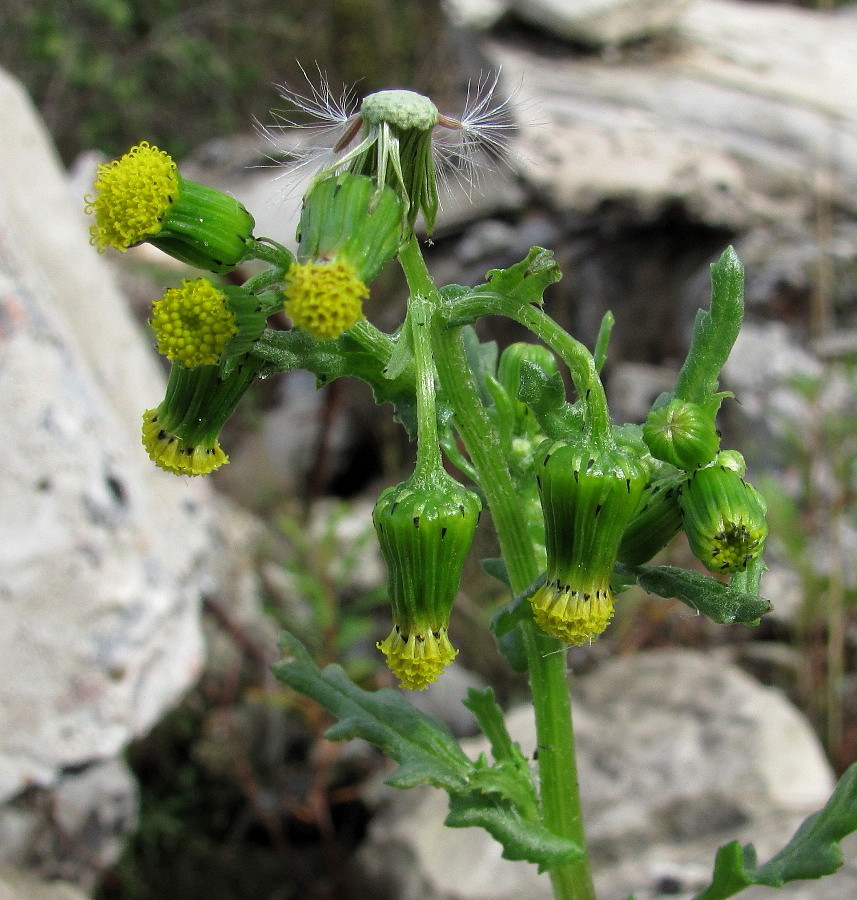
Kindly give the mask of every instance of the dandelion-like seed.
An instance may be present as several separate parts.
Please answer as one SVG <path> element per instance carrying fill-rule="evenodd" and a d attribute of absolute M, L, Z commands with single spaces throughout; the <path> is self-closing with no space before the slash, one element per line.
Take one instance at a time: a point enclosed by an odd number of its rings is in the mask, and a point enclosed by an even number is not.
<path fill-rule="evenodd" d="M 303 93 L 281 86 L 281 94 L 307 122 L 280 116 L 277 127 L 303 127 L 308 135 L 292 151 L 291 172 L 314 170 L 319 178 L 343 171 L 374 177 L 380 190 L 387 184 L 395 189 L 403 203 L 405 220 L 411 228 L 421 212 L 428 234 L 433 230 L 439 204 L 437 189 L 455 179 L 472 191 L 488 162 L 506 158 L 509 134 L 515 128 L 511 113 L 511 98 L 496 102 L 500 71 L 469 86 L 464 112 L 458 119 L 440 112 L 430 99 L 410 90 L 388 90 L 367 95 L 359 104 L 352 88 L 334 96 L 328 79 L 320 73 L 317 86 L 307 77 L 309 90 Z M 269 129 L 267 137 L 275 143 L 274 135 Z"/>

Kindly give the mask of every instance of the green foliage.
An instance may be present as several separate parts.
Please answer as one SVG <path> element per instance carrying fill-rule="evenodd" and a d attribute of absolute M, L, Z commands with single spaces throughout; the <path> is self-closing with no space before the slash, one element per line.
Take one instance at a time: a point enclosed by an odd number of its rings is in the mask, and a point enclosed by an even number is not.
<path fill-rule="evenodd" d="M 717 262 L 711 266 L 712 289 L 710 310 L 698 310 L 688 355 L 679 375 L 674 392 L 675 397 L 705 405 L 710 404 L 716 392 L 719 374 L 729 355 L 739 332 L 744 312 L 743 267 L 731 245 L 723 253 Z"/>
<path fill-rule="evenodd" d="M 583 851 L 571 842 L 552 834 L 537 819 L 534 786 L 519 750 L 513 746 L 500 721 L 502 715 L 489 694 L 471 694 L 468 701 L 480 721 L 486 725 L 496 759 L 492 766 L 483 759 L 471 762 L 442 723 L 415 710 L 400 692 L 388 688 L 372 693 L 355 686 L 339 666 L 332 664 L 319 671 L 302 644 L 286 631 L 280 645 L 287 659 L 273 667 L 277 679 L 315 700 L 338 720 L 325 734 L 331 741 L 361 737 L 379 748 L 400 766 L 386 782 L 401 789 L 426 784 L 445 789 L 450 795 L 450 813 L 445 823 L 453 827 L 483 827 L 503 845 L 505 859 L 533 861 L 543 870 L 578 858 Z"/>
<path fill-rule="evenodd" d="M 620 564 L 615 568 L 620 577 L 632 577 L 647 592 L 667 598 L 675 598 L 720 624 L 758 625 L 760 616 L 772 610 L 771 604 L 757 595 L 738 590 L 711 577 L 686 570 L 668 566 L 651 566 L 627 567 Z"/>
<path fill-rule="evenodd" d="M 361 90 L 372 91 L 392 81 L 413 84 L 441 93 L 448 90 L 449 67 L 425 63 L 440 43 L 442 22 L 436 3 L 413 0 L 296 0 L 286 5 L 275 0 L 244 0 L 239 4 L 168 0 L 46 0 L 36 4 L 0 0 L 0 64 L 21 79 L 34 98 L 66 161 L 91 146 L 117 156 L 142 137 L 165 147 L 178 159 L 205 140 L 251 129 L 254 119 L 269 122 L 269 111 L 280 103 L 274 85 L 307 83 L 295 59 L 313 60 L 331 77 L 331 84 L 360 82 Z M 372 39 L 367 39 L 366 22 L 373 22 Z M 420 42 L 409 39 L 413 34 L 424 36 Z"/>
<path fill-rule="evenodd" d="M 815 879 L 835 873 L 843 861 L 840 840 L 857 830 L 857 763 L 844 773 L 825 807 L 805 820 L 787 845 L 766 863 L 760 866 L 756 866 L 756 852 L 751 843 L 743 847 L 736 841 L 722 847 L 717 854 L 711 884 L 697 896 L 696 900 L 720 900 L 730 897 L 751 886 L 763 886 L 778 888 L 791 881 Z"/>

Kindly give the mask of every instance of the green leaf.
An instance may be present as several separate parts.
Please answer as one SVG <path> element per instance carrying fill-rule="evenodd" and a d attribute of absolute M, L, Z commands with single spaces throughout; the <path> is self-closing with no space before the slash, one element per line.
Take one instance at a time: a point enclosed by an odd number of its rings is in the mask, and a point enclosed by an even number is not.
<path fill-rule="evenodd" d="M 522 303 L 533 303 L 541 305 L 544 292 L 550 285 L 559 281 L 562 277 L 561 271 L 555 260 L 552 252 L 543 248 L 533 247 L 524 260 L 504 270 L 500 269 L 490 270 L 487 274 L 487 283 L 475 289 L 476 292 L 486 291 L 499 293 L 504 296 Z"/>
<path fill-rule="evenodd" d="M 738 590 L 713 578 L 682 569 L 668 566 L 643 566 L 635 567 L 616 565 L 616 573 L 622 577 L 633 577 L 641 587 L 649 593 L 668 598 L 675 598 L 719 624 L 733 624 L 756 625 L 761 615 L 770 611 L 772 607 L 768 601 L 758 596 Z"/>
<path fill-rule="evenodd" d="M 480 565 L 484 571 L 511 589 L 511 585 L 505 561 L 502 557 L 495 557 L 493 558 L 485 558 L 480 561 Z"/>
<path fill-rule="evenodd" d="M 499 638 L 505 635 L 523 621 L 527 620 L 531 615 L 531 606 L 529 599 L 544 583 L 546 574 L 542 573 L 531 585 L 522 592 L 514 597 L 511 601 L 498 609 L 492 618 L 491 627 L 495 634 Z M 483 568 L 485 563 L 490 561 L 483 561 Z"/>
<path fill-rule="evenodd" d="M 461 290 L 459 285 L 441 292 L 450 305 L 446 312 L 448 326 L 454 327 L 468 324 L 485 315 L 504 315 L 509 303 L 513 306 L 542 305 L 544 291 L 552 284 L 560 280 L 562 275 L 551 251 L 534 246 L 524 260 L 506 269 L 497 269 L 487 272 L 487 282 L 470 290 Z"/>
<path fill-rule="evenodd" d="M 472 793 L 465 795 L 450 795 L 450 812 L 444 823 L 451 827 L 481 827 L 490 833 L 504 848 L 503 857 L 510 860 L 521 860 L 538 863 L 540 873 L 556 866 L 568 864 L 581 857 L 582 851 L 576 844 L 553 834 L 540 824 L 525 819 L 490 795 Z"/>
<path fill-rule="evenodd" d="M 857 830 L 857 763 L 844 773 L 824 808 L 810 816 L 803 822 L 787 845 L 769 861 L 761 866 L 756 867 L 756 852 L 751 843 L 743 847 L 736 841 L 720 848 L 717 854 L 711 883 L 695 900 L 719 900 L 730 897 L 751 886 L 764 886 L 778 888 L 791 881 L 816 879 L 835 873 L 843 863 L 840 840 Z"/>
<path fill-rule="evenodd" d="M 372 389 L 375 400 L 379 405 L 388 402 L 393 405 L 396 418 L 403 424 L 412 440 L 416 437 L 416 406 L 413 367 L 405 356 L 405 345 L 396 360 L 402 371 L 390 378 L 386 370 L 402 339 L 394 343 L 388 336 L 378 332 L 378 345 L 374 352 L 367 349 L 352 335 L 347 332 L 333 341 L 319 341 L 299 329 L 280 331 L 267 328 L 253 347 L 253 354 L 265 360 L 269 365 L 262 371 L 265 376 L 304 368 L 314 374 L 320 387 L 340 377 L 351 375 L 366 381 Z M 439 403 L 439 415 L 446 415 L 446 407 Z"/>
<path fill-rule="evenodd" d="M 473 375 L 474 381 L 479 391 L 480 398 L 484 406 L 489 406 L 492 402 L 492 397 L 486 386 L 486 378 L 495 374 L 497 365 L 498 349 L 496 341 L 480 342 L 476 330 L 471 326 L 464 326 L 461 335 L 468 366 Z"/>
<path fill-rule="evenodd" d="M 277 679 L 313 699 L 339 720 L 325 733 L 329 740 L 344 740 L 359 737 L 380 748 L 400 766 L 386 782 L 401 789 L 426 784 L 445 789 L 450 794 L 450 811 L 446 824 L 455 827 L 482 826 L 503 845 L 503 858 L 533 862 L 543 871 L 576 859 L 583 853 L 576 844 L 549 832 L 539 821 L 535 791 L 527 762 L 511 741 L 499 716 L 503 717 L 489 692 L 471 697 L 477 717 L 485 722 L 490 732 L 490 741 L 501 757 L 491 766 L 482 757 L 475 762 L 469 759 L 442 723 L 415 710 L 398 690 L 384 689 L 370 693 L 353 684 L 340 666 L 332 664 L 320 671 L 301 642 L 286 631 L 280 642 L 286 659 L 272 668 Z"/>
<path fill-rule="evenodd" d="M 610 337 L 615 323 L 615 319 L 611 311 L 607 311 L 602 318 L 596 342 L 594 353 L 594 358 L 596 370 L 600 373 L 606 360 L 607 353 Z"/>
<path fill-rule="evenodd" d="M 518 745 L 513 743 L 506 727 L 503 713 L 496 701 L 493 689 L 489 687 L 482 691 L 471 688 L 462 704 L 473 713 L 482 731 L 489 740 L 493 757 L 498 762 L 510 761 L 517 766 L 523 766 L 529 774 L 526 760 Z"/>
<path fill-rule="evenodd" d="M 394 340 L 392 353 L 386 366 L 383 371 L 385 378 L 390 379 L 395 379 L 402 375 L 408 367 L 413 365 L 413 335 L 410 321 L 407 317 L 400 328 L 397 336 Z"/>
<path fill-rule="evenodd" d="M 521 363 L 521 381 L 517 398 L 529 406 L 541 429 L 547 435 L 555 439 L 579 432 L 582 428 L 583 415 L 581 407 L 566 403 L 565 386 L 559 373 L 547 374 L 539 367 L 528 361 Z"/>
<path fill-rule="evenodd" d="M 302 644 L 288 632 L 283 632 L 281 648 L 288 658 L 272 668 L 276 677 L 294 689 L 312 698 L 339 720 L 325 734 L 331 740 L 343 740 L 360 737 L 378 747 L 399 764 L 399 768 L 387 782 L 398 787 L 411 787 L 421 784 L 429 784 L 451 790 L 465 790 L 474 765 L 442 723 L 415 710 L 400 692 L 390 689 L 368 692 L 352 683 L 340 666 L 333 664 L 320 671 Z"/>
<path fill-rule="evenodd" d="M 519 627 L 515 627 L 501 635 L 495 635 L 498 649 L 514 671 L 521 673 L 527 672 L 529 665 L 525 641 L 522 629 Z"/>
<path fill-rule="evenodd" d="M 711 266 L 712 291 L 709 311 L 699 310 L 696 317 L 689 352 L 680 372 L 674 392 L 674 396 L 697 403 L 706 403 L 716 391 L 720 372 L 730 353 L 739 332 L 744 312 L 744 269 L 731 245 L 723 253 L 717 262 Z"/>

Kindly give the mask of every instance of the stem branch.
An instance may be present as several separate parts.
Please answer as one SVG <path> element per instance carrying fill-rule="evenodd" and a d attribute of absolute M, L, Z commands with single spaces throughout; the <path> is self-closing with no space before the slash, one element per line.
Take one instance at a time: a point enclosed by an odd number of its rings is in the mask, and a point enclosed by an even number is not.
<path fill-rule="evenodd" d="M 543 822 L 550 830 L 579 844 L 584 854 L 577 862 L 552 869 L 550 875 L 556 900 L 594 900 L 594 892 L 586 848 L 578 785 L 564 647 L 557 640 L 542 633 L 534 623 L 523 623 L 523 628 L 537 728 L 541 808 Z M 535 580 L 539 569 L 523 513 L 498 436 L 483 407 L 467 363 L 459 328 L 437 327 L 437 317 L 432 319 L 431 340 L 439 380 L 454 414 L 454 419 L 490 508 L 514 594 L 520 593 Z M 416 239 L 412 237 L 401 250 L 399 258 L 413 296 L 422 297 L 436 311 L 441 301 L 421 254 Z"/>

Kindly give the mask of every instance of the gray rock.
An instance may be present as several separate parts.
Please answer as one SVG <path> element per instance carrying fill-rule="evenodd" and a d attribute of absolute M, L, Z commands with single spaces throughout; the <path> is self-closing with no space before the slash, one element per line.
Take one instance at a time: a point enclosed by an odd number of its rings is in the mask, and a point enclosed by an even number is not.
<path fill-rule="evenodd" d="M 510 8 L 512 0 L 443 0 L 444 11 L 451 22 L 457 26 L 477 30 L 487 30 L 497 23 Z"/>
<path fill-rule="evenodd" d="M 73 197 L 46 134 L 23 89 L 0 72 L 0 102 L 5 114 L 0 144 L 0 394 L 3 398 L 4 474 L 0 482 L 0 596 L 4 626 L 0 633 L 0 804 L 3 858 L 16 862 L 37 860 L 45 872 L 66 873 L 85 884 L 117 858 L 123 833 L 134 823 L 136 790 L 124 766 L 114 760 L 131 739 L 148 731 L 197 678 L 203 660 L 199 605 L 201 591 L 226 591 L 225 574 L 232 553 L 217 534 L 206 483 L 168 476 L 149 463 L 140 441 L 141 411 L 160 402 L 164 387 L 163 373 L 116 286 L 109 267 L 91 248 L 81 215 L 82 197 Z M 219 507 L 216 527 L 229 530 L 229 512 Z"/>
<path fill-rule="evenodd" d="M 786 425 L 808 421 L 810 414 L 808 401 L 790 385 L 799 378 L 815 379 L 821 377 L 823 368 L 819 360 L 800 346 L 792 336 L 787 325 L 779 322 L 758 323 L 744 322 L 732 351 L 723 369 L 723 387 L 734 392 L 739 403 L 741 417 L 753 423 L 763 422 L 782 438 Z"/>
<path fill-rule="evenodd" d="M 116 755 L 133 736 L 146 731 L 183 692 L 198 672 L 201 651 L 196 582 L 208 545 L 205 485 L 188 484 L 153 469 L 139 442 L 141 411 L 159 402 L 164 379 L 102 261 L 90 247 L 55 156 L 24 92 L 9 77 L 1 76 L 0 95 L 6 122 L 0 144 L 0 390 L 4 400 L 5 460 L 0 492 L 0 598 L 5 626 L 0 634 L 0 801 L 29 786 L 50 784 L 62 768 Z"/>
<path fill-rule="evenodd" d="M 62 775 L 52 788 L 32 788 L 0 808 L 0 863 L 36 868 L 41 876 L 64 880 L 92 888 L 99 874 L 118 860 L 125 837 L 135 826 L 138 807 L 138 787 L 124 762 L 114 759 L 95 763 Z"/>
<path fill-rule="evenodd" d="M 87 895 L 74 885 L 56 881 L 45 881 L 25 870 L 3 865 L 0 869 L 0 900 L 87 900 Z"/>
<path fill-rule="evenodd" d="M 729 663 L 694 651 L 649 652 L 612 661 L 578 681 L 574 711 L 582 796 L 599 896 L 655 897 L 668 877 L 680 892 L 702 889 L 708 878 L 717 848 L 732 839 L 753 840 L 763 859 L 785 844 L 800 820 L 826 802 L 834 781 L 817 739 L 801 714 L 778 691 L 763 687 Z M 371 884 L 386 884 L 390 897 L 455 900 L 551 897 L 549 882 L 528 865 L 500 860 L 500 846 L 478 829 L 445 829 L 442 823 L 447 811 L 446 797 L 438 790 L 390 792 L 385 810 L 374 820 L 359 859 Z M 506 721 L 514 739 L 530 758 L 537 746 L 531 709 L 525 706 L 511 712 Z M 470 756 L 488 749 L 483 740 L 466 744 Z M 814 886 L 814 898 L 833 896 Z"/>
<path fill-rule="evenodd" d="M 538 123 L 522 123 L 516 147 L 521 153 L 520 172 L 557 209 L 594 211 L 607 199 L 631 202 L 640 218 L 655 217 L 671 201 L 679 200 L 694 219 L 738 231 L 773 221 L 801 223 L 806 230 L 815 220 L 817 176 L 821 169 L 837 173 L 825 190 L 832 207 L 854 212 L 857 206 L 857 85 L 851 75 L 857 44 L 857 29 L 845 27 L 837 17 L 780 5 L 750 4 L 729 0 L 695 0 L 680 20 L 672 48 L 658 55 L 630 54 L 610 66 L 593 57 L 555 54 L 549 58 L 496 41 L 489 48 L 509 85 L 519 85 L 519 104 L 538 110 Z"/>
<path fill-rule="evenodd" d="M 543 28 L 556 36 L 595 47 L 622 45 L 630 41 L 655 36 L 673 27 L 691 0 L 573 0 L 516 0 L 512 8 L 522 19 Z"/>
<path fill-rule="evenodd" d="M 671 391 L 675 386 L 678 372 L 667 367 L 621 361 L 612 369 L 607 387 L 611 412 L 616 422 L 642 423 L 648 413 L 654 400 L 663 392 Z"/>

